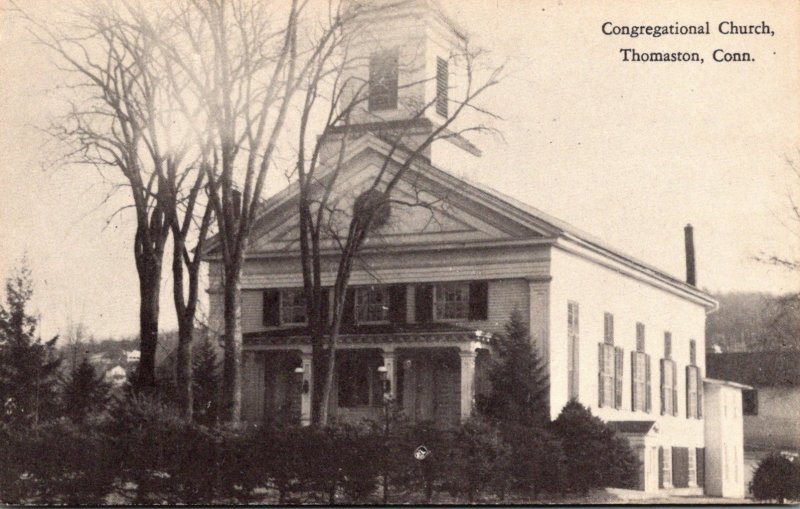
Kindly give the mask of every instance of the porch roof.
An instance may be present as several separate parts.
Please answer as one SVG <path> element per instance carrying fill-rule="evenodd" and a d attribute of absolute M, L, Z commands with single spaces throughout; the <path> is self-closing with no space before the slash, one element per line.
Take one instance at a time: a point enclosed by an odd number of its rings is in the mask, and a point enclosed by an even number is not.
<path fill-rule="evenodd" d="M 490 332 L 462 327 L 454 324 L 440 323 L 429 323 L 427 324 L 381 324 L 353 326 L 343 326 L 337 339 L 338 344 L 342 345 L 353 344 L 415 344 L 428 344 L 435 345 L 450 344 L 455 345 L 467 342 L 477 342 L 489 345 L 493 336 Z M 243 334 L 244 347 L 292 345 L 310 345 L 310 336 L 307 327 L 293 327 Z"/>
<path fill-rule="evenodd" d="M 620 421 L 608 421 L 607 424 L 610 428 L 619 433 L 638 435 L 647 435 L 653 428 L 655 424 L 655 421 L 624 420 Z"/>

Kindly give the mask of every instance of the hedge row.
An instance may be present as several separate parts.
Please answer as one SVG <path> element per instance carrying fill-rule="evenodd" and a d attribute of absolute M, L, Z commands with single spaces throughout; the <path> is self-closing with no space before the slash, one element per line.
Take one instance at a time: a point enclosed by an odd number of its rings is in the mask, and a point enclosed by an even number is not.
<path fill-rule="evenodd" d="M 117 407 L 107 421 L 81 426 L 62 421 L 27 430 L 0 429 L 1 462 L 0 499 L 3 503 L 76 504 L 104 504 L 113 493 L 119 502 L 138 504 L 330 503 L 428 502 L 440 491 L 466 501 L 501 500 L 512 493 L 528 497 L 575 487 L 576 468 L 585 468 L 585 460 L 574 462 L 564 454 L 558 431 L 514 425 L 501 425 L 476 418 L 455 429 L 442 430 L 426 424 L 406 425 L 394 420 L 363 426 L 342 425 L 323 428 L 264 426 L 241 429 L 213 428 L 185 422 L 169 409 L 142 398 Z M 607 475 L 612 463 L 600 463 L 597 482 Z M 413 455 L 420 445 L 430 452 L 422 461 Z M 562 429 L 574 433 L 576 425 Z"/>

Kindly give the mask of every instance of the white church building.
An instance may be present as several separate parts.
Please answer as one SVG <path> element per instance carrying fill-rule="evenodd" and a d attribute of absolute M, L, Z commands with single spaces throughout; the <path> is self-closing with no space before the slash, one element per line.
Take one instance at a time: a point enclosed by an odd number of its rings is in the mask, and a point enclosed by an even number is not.
<path fill-rule="evenodd" d="M 331 414 L 347 420 L 380 415 L 384 391 L 389 391 L 409 418 L 453 426 L 472 414 L 475 395 L 484 385 L 482 363 L 491 353 L 491 336 L 502 331 L 513 310 L 520 311 L 548 368 L 550 417 L 554 419 L 573 397 L 627 438 L 642 460 L 639 488 L 647 493 L 668 490 L 700 494 L 723 457 L 709 457 L 709 430 L 721 428 L 741 435 L 741 426 L 715 409 L 713 426 L 708 420 L 705 374 L 705 319 L 718 303 L 696 285 L 692 228 L 685 227 L 687 278 L 677 278 L 527 204 L 456 176 L 460 163 L 480 166 L 479 149 L 458 136 L 438 141 L 410 169 L 394 191 L 399 199 L 424 196 L 438 208 L 391 207 L 389 220 L 364 247 L 352 274 L 339 345 Z M 290 186 L 267 201 L 251 241 L 242 276 L 242 325 L 244 333 L 243 417 L 254 423 L 279 416 L 308 424 L 310 417 L 311 347 L 307 329 L 297 237 L 297 186 Z M 403 153 L 392 152 L 381 131 L 401 127 L 409 132 L 408 148 L 443 120 L 436 108 L 420 117 L 411 117 L 405 104 L 431 101 L 442 87 L 458 87 L 458 73 L 447 66 L 449 49 L 461 40 L 461 31 L 431 2 L 420 0 L 375 20 L 357 48 L 370 63 L 366 78 L 372 85 L 383 77 L 379 95 L 356 114 L 337 187 L 339 207 L 346 207 L 366 188 L 387 157 L 402 165 Z M 212 329 L 222 330 L 221 260 L 218 253 L 209 252 Z M 337 251 L 333 249 L 323 254 L 324 286 L 330 289 L 335 277 Z M 723 458 L 741 467 L 742 451 Z M 407 74 L 397 62 L 416 61 Z M 419 80 L 421 72 L 437 79 Z"/>

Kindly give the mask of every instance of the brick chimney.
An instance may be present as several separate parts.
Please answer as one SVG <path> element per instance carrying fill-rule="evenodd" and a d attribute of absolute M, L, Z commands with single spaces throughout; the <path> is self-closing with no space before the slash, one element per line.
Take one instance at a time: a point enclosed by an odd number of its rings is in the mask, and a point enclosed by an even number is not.
<path fill-rule="evenodd" d="M 686 281 L 689 285 L 696 286 L 696 275 L 695 254 L 693 236 L 693 228 L 691 224 L 687 224 L 684 229 L 685 235 L 685 247 L 686 269 Z"/>

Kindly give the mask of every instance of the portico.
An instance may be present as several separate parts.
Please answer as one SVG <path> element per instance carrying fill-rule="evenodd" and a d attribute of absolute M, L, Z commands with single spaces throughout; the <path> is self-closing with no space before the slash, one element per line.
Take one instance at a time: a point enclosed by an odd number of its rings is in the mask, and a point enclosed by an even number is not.
<path fill-rule="evenodd" d="M 385 403 L 393 401 L 405 417 L 413 421 L 433 421 L 442 426 L 454 425 L 467 419 L 473 412 L 476 388 L 480 381 L 481 358 L 488 354 L 491 335 L 480 331 L 441 331 L 404 334 L 344 334 L 339 339 L 333 389 L 330 404 L 330 415 L 345 422 L 381 418 Z M 277 419 L 309 425 L 311 421 L 311 402 L 314 372 L 310 341 L 307 337 L 287 337 L 283 338 L 255 337 L 245 337 L 244 375 L 247 382 L 244 395 L 245 420 L 252 422 L 263 422 Z"/>

